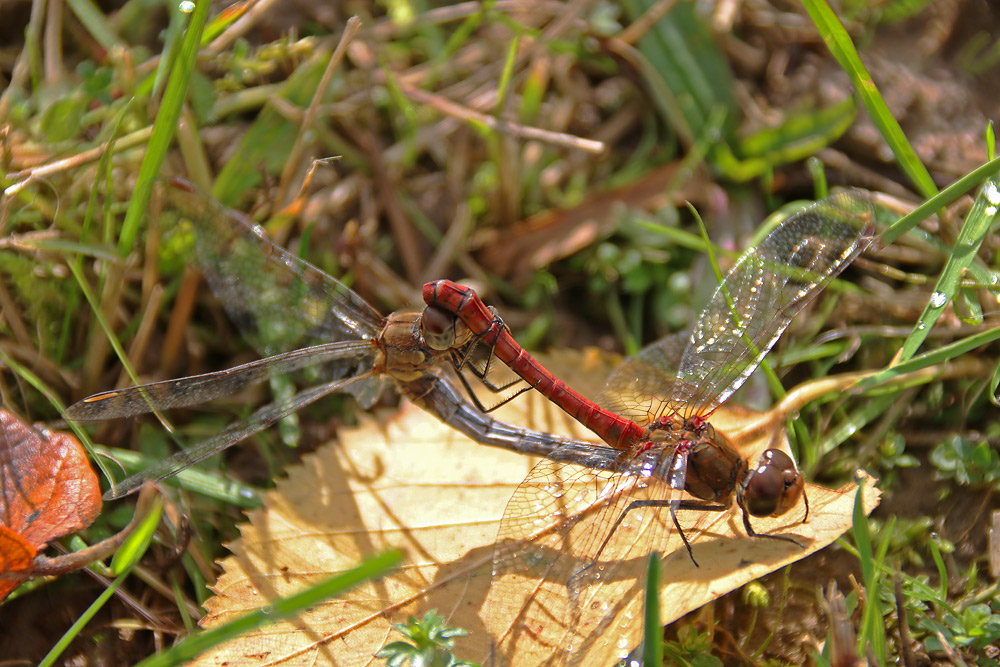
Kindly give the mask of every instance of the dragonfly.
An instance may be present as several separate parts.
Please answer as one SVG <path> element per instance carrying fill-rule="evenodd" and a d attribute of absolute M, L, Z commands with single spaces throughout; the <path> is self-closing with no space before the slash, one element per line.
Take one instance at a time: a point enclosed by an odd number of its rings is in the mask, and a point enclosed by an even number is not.
<path fill-rule="evenodd" d="M 449 365 L 459 372 L 468 367 L 493 391 L 505 389 L 488 381 L 489 367 L 472 361 L 477 338 L 448 312 L 430 305 L 419 310 L 395 312 L 385 317 L 349 287 L 267 239 L 265 232 L 240 213 L 226 208 L 182 179 L 167 179 L 163 187 L 168 204 L 185 217 L 184 230 L 193 236 L 194 261 L 242 334 L 265 358 L 221 371 L 97 393 L 72 405 L 63 414 L 76 422 L 122 418 L 205 403 L 271 378 L 307 368 L 324 378 L 320 384 L 263 406 L 244 419 L 225 428 L 216 435 L 124 479 L 105 494 L 105 500 L 120 498 L 135 491 L 147 480 L 168 478 L 267 428 L 332 392 L 352 393 L 362 408 L 371 408 L 391 381 L 404 388 L 404 394 L 416 399 L 447 379 L 435 370 Z M 445 400 L 440 409 L 449 415 L 458 411 Z M 485 411 L 460 373 L 478 409 Z"/>
<path fill-rule="evenodd" d="M 875 239 L 875 208 L 869 194 L 854 189 L 828 197 L 791 216 L 740 257 L 715 292 L 689 334 L 669 336 L 650 345 L 615 369 L 595 401 L 588 400 L 559 380 L 518 345 L 494 310 L 486 307 L 473 290 L 445 279 L 426 284 L 423 290 L 425 304 L 448 311 L 516 374 L 605 441 L 585 449 L 572 442 L 545 455 L 517 488 L 505 509 L 496 543 L 486 622 L 495 643 L 494 664 L 504 664 L 523 643 L 549 649 L 554 656 L 547 664 L 574 664 L 589 643 L 613 641 L 615 624 L 628 624 L 626 608 L 638 594 L 635 588 L 649 556 L 676 528 L 693 562 L 692 547 L 677 519 L 678 509 L 724 511 L 736 505 L 748 536 L 757 536 L 749 517 L 782 516 L 803 501 L 808 516 L 803 479 L 790 456 L 779 449 L 768 449 L 752 467 L 723 433 L 712 428 L 709 417 L 747 380 L 796 315 Z M 526 578 L 534 579 L 536 593 L 526 601 L 514 593 Z M 768 538 L 797 543 L 789 536 L 761 534 Z"/>

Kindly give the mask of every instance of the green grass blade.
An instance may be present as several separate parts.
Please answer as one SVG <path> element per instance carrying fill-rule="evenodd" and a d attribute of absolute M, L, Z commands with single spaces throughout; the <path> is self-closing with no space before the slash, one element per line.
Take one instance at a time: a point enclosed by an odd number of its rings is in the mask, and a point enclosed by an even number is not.
<path fill-rule="evenodd" d="M 935 323 L 955 295 L 959 281 L 975 260 L 981 245 L 997 217 L 1000 204 L 1000 191 L 994 181 L 989 181 L 980 193 L 960 230 L 953 250 L 936 284 L 932 294 L 911 334 L 906 338 L 897 358 L 898 361 L 904 361 L 912 357 L 924 341 Z"/>
<path fill-rule="evenodd" d="M 804 112 L 788 112 L 780 125 L 759 130 L 740 140 L 734 152 L 740 156 L 741 167 L 737 167 L 737 173 L 741 170 L 756 174 L 766 173 L 775 166 L 804 159 L 836 141 L 852 124 L 856 116 L 856 102 L 851 96 L 842 102 L 825 108 L 809 109 Z"/>
<path fill-rule="evenodd" d="M 941 550 L 936 540 L 931 539 L 928 544 L 931 554 L 932 559 L 935 565 L 937 571 L 939 582 L 939 586 L 937 594 L 939 599 L 947 599 L 948 595 L 948 590 L 949 574 L 942 555 Z"/>
<path fill-rule="evenodd" d="M 904 233 L 952 202 L 987 178 L 1000 171 L 1000 158 L 994 158 L 953 183 L 936 195 L 928 199 L 910 213 L 895 222 L 881 234 L 879 240 L 884 245 L 890 245 Z"/>
<path fill-rule="evenodd" d="M 863 497 L 864 484 L 860 484 L 856 494 L 853 517 L 853 534 L 857 547 L 867 598 L 861 629 L 859 654 L 863 655 L 867 653 L 863 644 L 870 642 L 873 650 L 883 659 L 879 664 L 884 664 L 884 638 L 880 600 L 878 593 L 879 569 L 873 549 L 867 516 L 864 510 Z M 879 654 L 877 646 L 881 642 L 883 650 Z"/>
<path fill-rule="evenodd" d="M 169 478 L 161 480 L 161 484 L 174 486 L 199 495 L 217 500 L 225 504 L 246 509 L 253 509 L 262 505 L 258 492 L 254 487 L 231 480 L 224 479 L 217 475 L 194 466 L 184 470 Z M 93 445 L 95 452 L 118 462 L 130 474 L 139 472 L 151 466 L 160 460 L 133 450 L 128 450 L 100 445 Z"/>
<path fill-rule="evenodd" d="M 62 653 L 90 621 L 115 594 L 117 590 L 127 579 L 126 573 L 114 580 L 87 609 L 84 613 L 80 615 L 40 662 L 38 667 L 51 667 L 58 659 Z"/>
<path fill-rule="evenodd" d="M 87 281 L 81 262 L 75 261 L 68 264 L 70 270 L 89 305 L 95 318 L 107 337 L 114 351 L 123 364 L 127 373 L 134 383 L 139 384 L 137 374 L 132 366 L 128 362 L 126 353 L 113 329 L 104 316 L 98 299 Z"/>
<path fill-rule="evenodd" d="M 107 51 L 111 51 L 117 47 L 122 46 L 122 41 L 99 7 L 91 0 L 67 0 L 67 5 L 85 28 L 88 34 L 92 37 Z"/>
<path fill-rule="evenodd" d="M 245 15 L 252 5 L 245 3 L 232 3 L 217 15 L 208 23 L 201 40 L 201 46 L 206 47 L 234 23 Z"/>
<path fill-rule="evenodd" d="M 643 665 L 663 665 L 663 629 L 660 617 L 659 598 L 662 564 L 660 553 L 654 550 L 649 556 L 646 581 L 645 596 L 643 655 Z"/>
<path fill-rule="evenodd" d="M 502 115 L 505 109 L 505 103 L 511 92 L 511 86 L 515 72 L 515 67 L 521 35 L 517 34 L 510 40 L 499 83 L 497 101 L 495 108 L 496 113 L 498 116 Z"/>
<path fill-rule="evenodd" d="M 814 109 L 799 113 L 789 112 L 780 125 L 758 130 L 741 139 L 739 145 L 741 155 L 762 156 L 772 153 L 781 152 L 809 155 L 838 138 L 852 123 L 856 115 L 855 100 L 848 96 L 844 101 L 826 108 Z M 793 159 L 790 154 L 784 160 Z"/>
<path fill-rule="evenodd" d="M 199 0 L 193 13 L 184 40 L 161 103 L 140 169 L 135 191 L 129 204 L 118 245 L 118 253 L 124 257 L 131 251 L 137 239 L 142 220 L 147 208 L 154 181 L 158 174 L 174 135 L 196 60 L 202 32 L 207 21 L 210 4 L 207 0 Z"/>
<path fill-rule="evenodd" d="M 989 384 L 989 396 L 988 396 L 990 403 L 1000 408 L 1000 398 L 998 395 L 997 391 L 1000 386 L 1000 362 L 998 362 L 993 370 Z"/>
<path fill-rule="evenodd" d="M 136 94 L 145 97 L 159 98 L 169 77 L 170 72 L 176 61 L 176 54 L 182 43 L 185 26 L 188 22 L 188 14 L 182 12 L 178 6 L 168 6 L 169 23 L 162 34 L 163 46 L 155 71 L 146 77 L 136 88 Z"/>
<path fill-rule="evenodd" d="M 262 608 L 224 625 L 191 636 L 164 652 L 154 655 L 139 663 L 137 667 L 172 667 L 188 661 L 207 650 L 238 636 L 302 612 L 326 599 L 339 595 L 366 581 L 381 577 L 402 562 L 403 554 L 397 550 L 391 550 L 366 560 L 358 566 L 328 579 L 306 590 Z"/>
<path fill-rule="evenodd" d="M 111 569 L 112 573 L 119 577 L 136 565 L 147 550 L 152 541 L 156 529 L 162 516 L 163 502 L 162 496 L 157 495 L 148 513 L 140 522 L 117 550 L 112 558 Z M 143 503 L 139 503 L 136 511 L 138 512 Z"/>
<path fill-rule="evenodd" d="M 686 138 L 688 145 L 703 133 L 705 124 L 713 112 L 721 110 L 725 118 L 722 130 L 723 143 L 735 138 L 740 111 L 733 95 L 733 77 L 727 61 L 712 36 L 710 30 L 692 2 L 680 2 L 662 18 L 637 42 L 644 59 L 639 65 L 660 111 L 679 135 Z M 626 0 L 621 3 L 627 16 L 633 21 L 646 12 L 653 3 L 649 0 Z"/>
<path fill-rule="evenodd" d="M 867 377 L 853 385 L 849 390 L 860 392 L 866 391 L 879 385 L 891 382 L 899 376 L 937 364 L 943 363 L 979 348 L 1000 338 L 1000 327 L 995 327 L 984 331 L 908 359 Z"/>
<path fill-rule="evenodd" d="M 861 60 L 850 37 L 837 16 L 825 0 L 803 0 L 803 4 L 832 54 L 851 79 L 864 105 L 904 171 L 924 198 L 929 198 L 937 193 L 937 188 L 929 173 L 916 154 L 874 83 L 869 72 Z"/>

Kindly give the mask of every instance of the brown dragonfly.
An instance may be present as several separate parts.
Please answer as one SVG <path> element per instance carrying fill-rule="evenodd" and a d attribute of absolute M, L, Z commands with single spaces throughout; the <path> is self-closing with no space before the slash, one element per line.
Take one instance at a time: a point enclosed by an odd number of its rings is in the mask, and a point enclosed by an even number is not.
<path fill-rule="evenodd" d="M 79 401 L 64 412 L 66 418 L 80 421 L 113 419 L 205 403 L 273 377 L 307 368 L 325 378 L 320 384 L 264 406 L 210 438 L 161 461 L 115 485 L 105 496 L 109 500 L 135 492 L 145 481 L 167 478 L 261 431 L 334 391 L 352 393 L 363 408 L 372 407 L 388 384 L 394 382 L 413 398 L 434 389 L 436 381 L 452 381 L 434 369 L 450 365 L 459 371 L 469 368 L 494 391 L 506 388 L 489 383 L 487 366 L 472 363 L 476 337 L 449 313 L 435 307 L 394 313 L 385 318 L 347 286 L 268 240 L 263 230 L 239 213 L 226 208 L 181 179 L 170 179 L 163 184 L 169 206 L 182 214 L 194 239 L 195 263 L 244 336 L 265 358 L 226 370 L 99 393 Z M 463 413 L 462 406 L 441 406 L 448 413 Z"/>

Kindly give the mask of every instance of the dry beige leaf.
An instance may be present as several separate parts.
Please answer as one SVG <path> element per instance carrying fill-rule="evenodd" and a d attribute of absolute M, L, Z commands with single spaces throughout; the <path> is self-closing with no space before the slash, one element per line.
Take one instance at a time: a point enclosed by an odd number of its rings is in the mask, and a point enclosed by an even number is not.
<path fill-rule="evenodd" d="M 282 621 L 223 645 L 191 664 L 201 665 L 362 665 L 382 663 L 373 657 L 384 644 L 400 639 L 390 626 L 433 608 L 472 634 L 458 642 L 457 657 L 485 662 L 489 645 L 488 629 L 514 628 L 499 640 L 499 662 L 520 665 L 544 664 L 553 658 L 553 648 L 543 640 L 562 635 L 551 617 L 540 620 L 541 604 L 529 605 L 512 617 L 499 613 L 493 600 L 487 608 L 494 544 L 506 503 L 538 459 L 476 444 L 409 403 L 399 413 L 383 419 L 365 418 L 360 426 L 303 461 L 266 498 L 266 508 L 252 512 L 216 586 L 203 626 L 217 626 L 355 565 L 361 557 L 392 547 L 404 549 L 408 564 L 388 578 L 356 588 L 345 598 L 324 602 L 292 621 Z M 826 546 L 849 528 L 856 487 L 849 485 L 837 491 L 807 485 L 811 513 L 806 524 L 797 509 L 781 518 L 754 520 L 756 530 L 795 536 L 806 548 L 774 540 L 749 538 L 743 533 L 738 513 L 679 512 L 680 520 L 693 541 L 697 568 L 682 549 L 676 530 L 658 549 L 666 555 L 660 605 L 666 623 L 748 582 Z M 612 582 L 626 602 L 613 627 L 607 625 L 574 648 L 574 663 L 608 664 L 641 641 L 641 581 Z M 586 437 L 581 428 L 533 391 L 493 414 L 500 419 L 574 437 Z M 736 434 L 750 452 L 782 444 L 784 436 L 775 439 L 773 426 L 784 422 L 741 409 L 713 414 L 715 428 Z M 592 378 L 606 376 L 606 368 L 591 355 L 567 363 L 550 362 L 574 386 L 580 373 L 601 366 Z M 506 608 L 521 609 L 525 600 L 537 592 L 537 583 L 526 579 L 518 590 L 523 599 L 503 602 Z M 877 503 L 877 491 L 869 478 L 865 486 L 865 506 L 869 512 Z M 495 610 L 488 624 L 483 618 L 484 609 Z"/>

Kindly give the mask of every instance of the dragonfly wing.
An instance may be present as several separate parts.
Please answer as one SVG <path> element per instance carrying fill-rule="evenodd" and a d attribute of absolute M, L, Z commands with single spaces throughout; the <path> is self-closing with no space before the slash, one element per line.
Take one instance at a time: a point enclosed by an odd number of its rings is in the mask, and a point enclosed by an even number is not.
<path fill-rule="evenodd" d="M 612 664 L 615 658 L 624 657 L 641 640 L 642 588 L 648 554 L 653 548 L 665 550 L 672 523 L 668 504 L 680 501 L 674 485 L 683 485 L 683 471 L 678 481 L 672 470 L 682 463 L 672 447 L 636 454 L 624 452 L 620 471 L 599 470 L 547 460 L 539 462 L 515 492 L 506 509 L 495 552 L 493 579 L 486 603 L 487 625 L 495 646 L 497 664 L 535 665 Z M 651 501 L 653 505 L 631 507 L 635 501 Z"/>
<path fill-rule="evenodd" d="M 836 277 L 875 237 L 875 211 L 870 195 L 854 190 L 839 193 L 818 202 L 797 213 L 778 226 L 759 244 L 744 254 L 723 281 L 699 319 L 680 363 L 678 391 L 688 410 L 704 414 L 714 409 L 736 391 L 756 368 L 795 315 Z"/>
<path fill-rule="evenodd" d="M 344 340 L 373 339 L 380 333 L 383 321 L 379 313 L 347 286 L 305 261 L 270 242 L 263 230 L 240 213 L 230 210 L 184 181 L 172 178 L 165 187 L 167 202 L 189 222 L 180 229 L 192 235 L 196 261 L 214 293 L 248 341 L 263 355 L 271 355 L 314 344 Z"/>
<path fill-rule="evenodd" d="M 164 479 L 180 472 L 271 426 L 281 419 L 300 410 L 326 395 L 346 389 L 350 384 L 368 379 L 365 374 L 334 381 L 305 390 L 285 399 L 273 402 L 258 409 L 249 418 L 224 429 L 214 436 L 155 464 L 117 484 L 105 494 L 104 500 L 117 499 L 133 493 L 146 481 Z"/>
<path fill-rule="evenodd" d="M 381 373 L 370 374 L 365 378 L 347 385 L 343 390 L 353 395 L 361 408 L 367 411 L 379 401 L 386 386 L 390 381 L 388 376 Z"/>
<path fill-rule="evenodd" d="M 799 311 L 832 281 L 875 237 L 875 210 L 870 196 L 862 191 L 852 190 L 830 196 L 793 215 L 774 229 L 761 243 L 747 251 L 728 274 L 699 318 L 679 363 L 673 399 L 662 404 L 659 415 L 682 405 L 686 415 L 711 413 L 745 382 Z"/>
<path fill-rule="evenodd" d="M 615 413 L 641 424 L 647 424 L 665 411 L 664 405 L 677 393 L 675 387 L 680 360 L 690 338 L 690 333 L 680 333 L 667 336 L 643 348 L 640 352 L 624 361 L 614 369 L 596 400 L 599 405 Z"/>
<path fill-rule="evenodd" d="M 153 383 L 96 394 L 71 406 L 63 413 L 66 418 L 83 421 L 130 417 L 135 415 L 204 403 L 236 392 L 272 377 L 310 366 L 328 369 L 331 377 L 341 378 L 359 375 L 371 370 L 376 350 L 369 341 L 343 341 L 294 350 L 218 372 Z M 376 378 L 372 377 L 350 384 L 347 389 L 363 386 L 370 391 L 381 390 L 382 383 Z"/>

